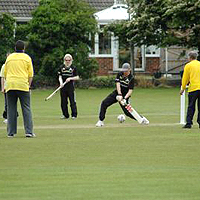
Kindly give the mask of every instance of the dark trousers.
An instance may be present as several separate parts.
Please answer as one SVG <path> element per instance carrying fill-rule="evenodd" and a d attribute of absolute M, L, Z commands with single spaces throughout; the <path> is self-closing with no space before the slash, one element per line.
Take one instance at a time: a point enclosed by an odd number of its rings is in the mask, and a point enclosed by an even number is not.
<path fill-rule="evenodd" d="M 199 125 L 200 123 L 200 90 L 196 90 L 198 91 L 189 92 L 188 95 L 188 102 L 187 115 L 186 120 L 187 124 L 191 124 L 192 126 L 193 122 L 193 117 L 195 112 L 195 108 L 196 102 L 197 100 L 198 110 L 198 114 L 197 121 Z"/>
<path fill-rule="evenodd" d="M 63 115 L 67 118 L 69 118 L 68 105 L 68 98 L 69 98 L 71 110 L 71 116 L 73 117 L 77 117 L 77 107 L 76 103 L 75 96 L 74 88 L 70 88 L 64 87 L 60 90 L 61 102 L 61 108 Z"/>
<path fill-rule="evenodd" d="M 4 95 L 4 105 L 3 118 L 6 119 L 7 119 L 7 96 L 5 92 Z"/>
<path fill-rule="evenodd" d="M 19 98 L 22 110 L 24 125 L 25 133 L 33 133 L 33 129 L 32 116 L 30 105 L 30 93 L 28 92 L 16 90 L 11 90 L 7 92 L 7 112 L 8 120 L 7 129 L 8 135 L 13 135 L 17 133 L 17 104 L 18 98 Z"/>
<path fill-rule="evenodd" d="M 110 94 L 102 101 L 100 109 L 99 118 L 102 122 L 105 118 L 105 115 L 108 107 L 112 105 L 113 104 L 119 102 L 116 100 L 116 96 L 118 95 L 116 91 L 114 91 Z M 119 103 L 119 104 L 121 107 L 125 115 L 133 119 L 135 119 L 126 109 L 126 108 Z"/>
<path fill-rule="evenodd" d="M 4 93 L 4 97 L 5 101 L 4 99 L 4 105 L 3 118 L 6 119 L 7 119 L 7 95 L 8 94 Z M 17 111 L 17 113 L 17 118 L 19 115 Z"/>

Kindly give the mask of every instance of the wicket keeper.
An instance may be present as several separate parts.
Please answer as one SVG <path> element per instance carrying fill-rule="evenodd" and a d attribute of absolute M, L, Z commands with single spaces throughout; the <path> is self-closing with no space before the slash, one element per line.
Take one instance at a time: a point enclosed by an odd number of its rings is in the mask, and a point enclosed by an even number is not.
<path fill-rule="evenodd" d="M 116 89 L 104 99 L 101 103 L 101 105 L 99 115 L 99 120 L 96 124 L 97 128 L 98 127 L 104 126 L 104 121 L 107 108 L 113 104 L 119 102 L 124 101 L 128 102 L 134 88 L 134 78 L 132 74 L 131 73 L 131 67 L 129 63 L 124 63 L 122 66 L 122 71 L 118 72 L 118 73 L 115 80 L 116 85 Z M 131 117 L 129 118 L 135 119 L 127 110 L 124 106 L 119 103 L 119 104 L 121 107 L 126 116 Z"/>

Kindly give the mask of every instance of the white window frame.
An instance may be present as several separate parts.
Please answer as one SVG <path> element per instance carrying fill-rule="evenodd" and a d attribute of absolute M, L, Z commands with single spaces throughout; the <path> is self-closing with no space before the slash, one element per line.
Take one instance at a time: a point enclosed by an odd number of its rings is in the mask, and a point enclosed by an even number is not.
<path fill-rule="evenodd" d="M 113 40 L 114 42 L 115 38 L 112 32 L 111 35 L 111 53 L 109 54 L 99 54 L 99 35 L 97 32 L 95 35 L 95 40 L 94 38 L 95 42 L 94 40 L 95 45 L 94 50 L 94 54 L 89 53 L 89 56 L 92 57 L 101 57 L 110 58 L 114 58 L 114 45 Z M 108 23 L 100 23 L 98 26 L 100 30 L 100 25 L 105 25 Z"/>

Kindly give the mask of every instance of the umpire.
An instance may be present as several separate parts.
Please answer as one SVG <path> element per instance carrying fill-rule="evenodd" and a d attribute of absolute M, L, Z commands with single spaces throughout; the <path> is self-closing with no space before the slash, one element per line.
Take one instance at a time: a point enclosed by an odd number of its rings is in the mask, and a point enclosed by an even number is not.
<path fill-rule="evenodd" d="M 188 57 L 189 63 L 185 65 L 182 80 L 182 84 L 180 92 L 181 96 L 186 88 L 186 85 L 189 84 L 188 91 L 188 104 L 186 121 L 185 127 L 184 125 L 183 128 L 191 128 L 193 123 L 193 118 L 195 111 L 195 105 L 197 100 L 198 109 L 198 113 L 197 122 L 199 125 L 199 129 L 200 127 L 200 63 L 197 59 L 197 53 L 193 51 L 191 51 L 190 53 L 189 51 Z"/>
<path fill-rule="evenodd" d="M 97 127 L 105 126 L 103 121 L 105 118 L 106 111 L 108 107 L 115 103 L 122 100 L 123 99 L 125 99 L 128 104 L 129 99 L 131 96 L 134 86 L 134 78 L 131 73 L 131 68 L 129 63 L 124 63 L 122 66 L 122 70 L 120 73 L 119 71 L 115 80 L 116 84 L 116 89 L 103 100 L 101 104 L 99 116 L 99 120 L 96 124 Z M 129 117 L 133 119 L 135 119 L 125 108 L 124 106 L 123 106 L 119 103 L 124 113 Z M 116 98 L 117 96 L 122 98 L 117 100 Z"/>
<path fill-rule="evenodd" d="M 63 117 L 62 115 L 61 119 L 67 119 L 69 118 L 68 105 L 68 98 L 69 98 L 71 110 L 71 115 L 73 120 L 74 119 L 77 117 L 77 107 L 75 98 L 75 94 L 74 81 L 79 80 L 79 76 L 77 75 L 77 71 L 76 67 L 72 65 L 73 59 L 71 55 L 70 54 L 66 54 L 64 57 L 64 62 L 60 67 L 59 72 L 58 70 L 59 80 L 60 86 L 62 87 L 60 91 L 61 99 L 61 106 Z"/>

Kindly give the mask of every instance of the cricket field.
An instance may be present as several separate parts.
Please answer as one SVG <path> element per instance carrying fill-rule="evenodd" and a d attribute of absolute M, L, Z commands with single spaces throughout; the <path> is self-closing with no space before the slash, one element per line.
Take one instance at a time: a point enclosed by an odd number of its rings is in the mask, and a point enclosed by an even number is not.
<path fill-rule="evenodd" d="M 7 138 L 5 125 L 2 117 L 0 124 L 0 200 L 200 200 L 200 130 L 197 124 L 195 115 L 193 128 L 185 131 L 179 123 L 180 103 L 179 88 L 161 88 L 149 89 L 135 88 L 131 100 L 132 106 L 149 120 L 150 124 L 145 126 L 139 124 L 135 121 L 127 118 L 124 123 L 118 123 L 117 116 L 122 113 L 120 106 L 116 104 L 110 107 L 107 111 L 104 127 L 97 128 L 95 125 L 98 119 L 98 110 L 101 102 L 113 89 L 77 89 L 76 94 L 78 113 L 78 119 L 60 120 L 61 113 L 59 92 L 51 100 L 43 101 L 54 90 L 32 90 L 31 101 L 36 138 L 25 138 L 21 109 L 19 103 L 18 132 L 15 138 Z M 0 100 L 0 112 L 3 113 L 4 99 L 2 94 Z"/>

